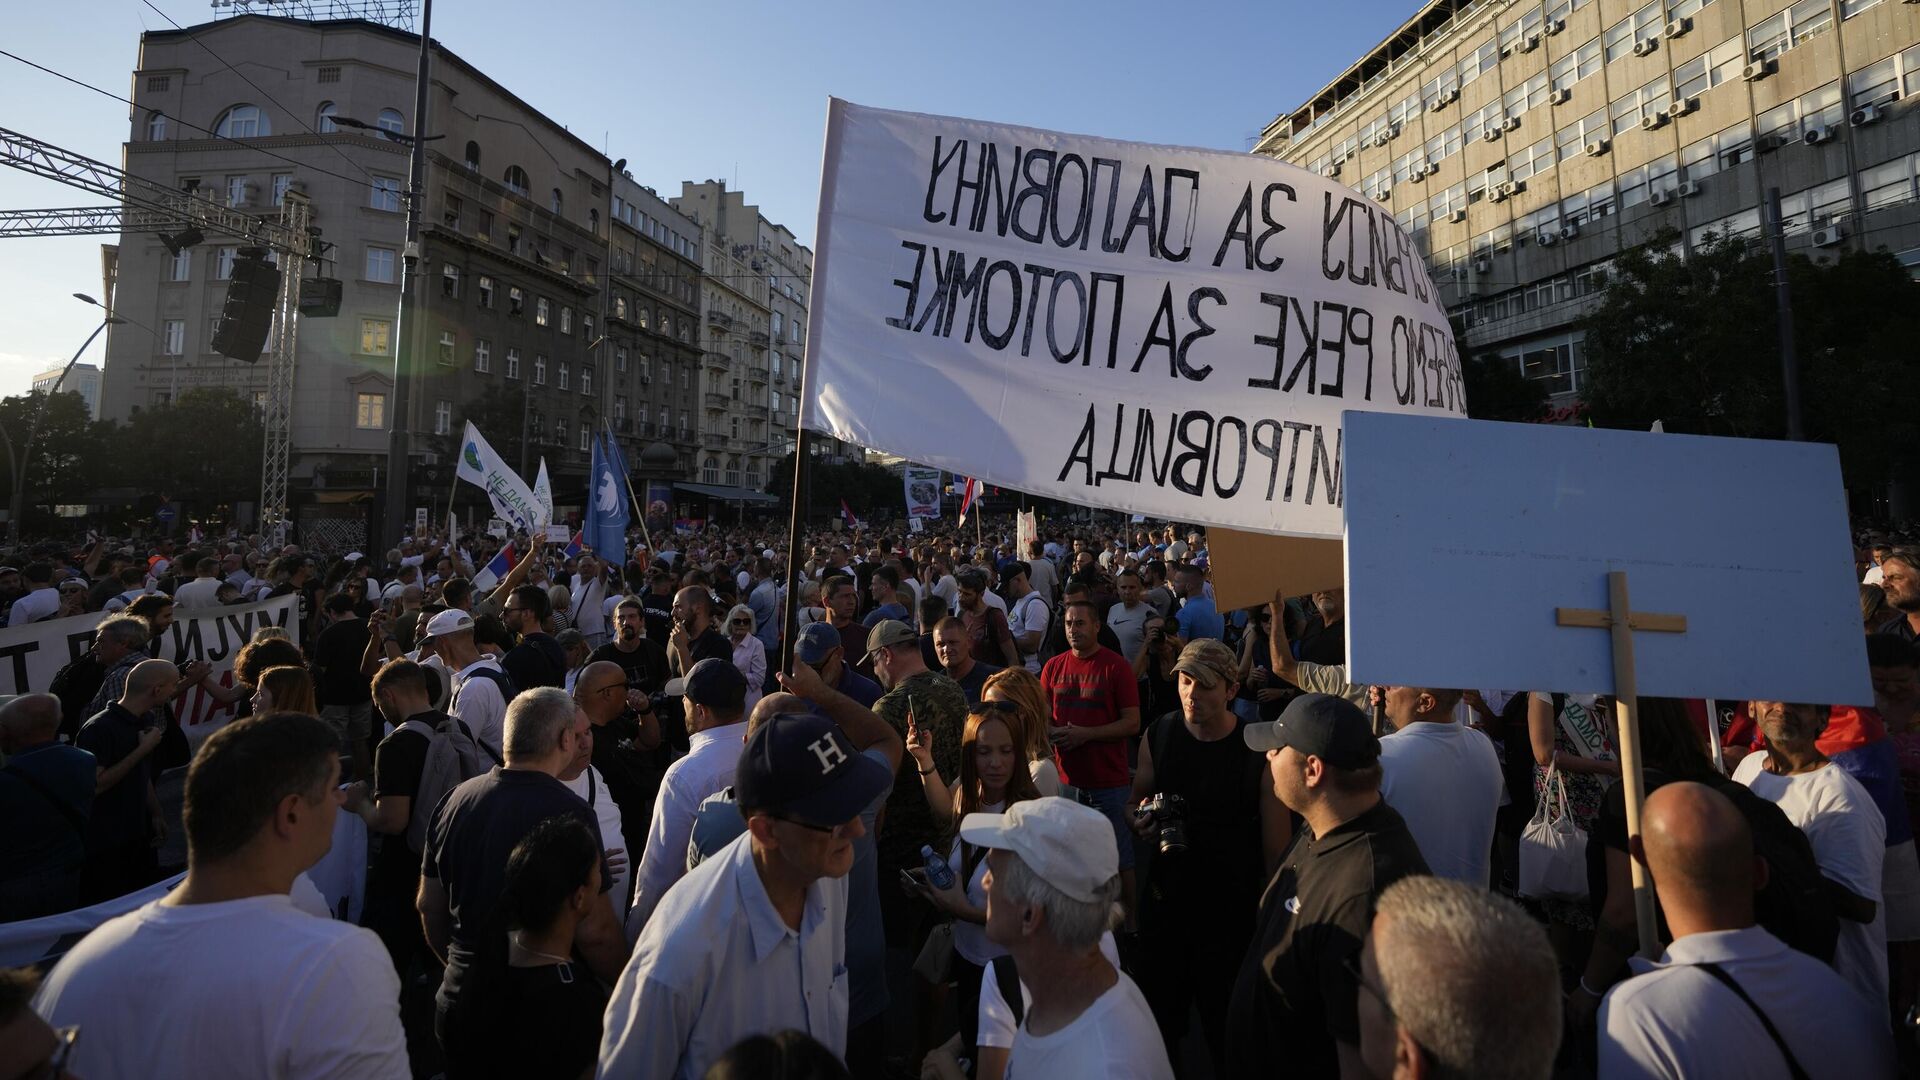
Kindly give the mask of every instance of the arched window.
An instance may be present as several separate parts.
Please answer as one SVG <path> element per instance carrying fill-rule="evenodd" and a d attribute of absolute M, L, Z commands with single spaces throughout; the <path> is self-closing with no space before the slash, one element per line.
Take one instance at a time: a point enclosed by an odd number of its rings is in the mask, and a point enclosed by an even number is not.
<path fill-rule="evenodd" d="M 717 484 L 719 480 L 719 466 L 717 457 L 708 456 L 703 463 L 703 483 Z"/>
<path fill-rule="evenodd" d="M 390 134 L 403 134 L 405 125 L 403 117 L 399 111 L 391 108 L 383 108 L 378 114 L 376 121 L 376 126 L 380 131 Z"/>
<path fill-rule="evenodd" d="M 166 118 L 164 113 L 154 109 L 149 115 L 147 121 L 146 136 L 149 141 L 164 141 L 166 137 Z"/>
<path fill-rule="evenodd" d="M 521 167 L 514 165 L 508 167 L 503 176 L 503 182 L 509 190 L 523 197 L 529 195 L 529 183 L 527 174 Z"/>
<path fill-rule="evenodd" d="M 551 193 L 551 199 L 550 208 L 552 213 L 559 216 L 563 211 L 563 195 L 560 189 L 554 188 Z"/>
<path fill-rule="evenodd" d="M 239 104 L 222 113 L 215 126 L 216 135 L 227 138 L 245 138 L 262 137 L 271 135 L 269 117 L 258 107 L 251 104 Z"/>
<path fill-rule="evenodd" d="M 661 316 L 661 322 L 660 331 L 663 335 L 672 336 L 674 331 L 674 324 L 672 316 L 664 311 Z"/>
<path fill-rule="evenodd" d="M 334 133 L 339 130 L 333 119 L 337 114 L 337 104 L 331 101 L 321 103 L 318 109 L 315 128 L 317 133 L 322 134 Z"/>
<path fill-rule="evenodd" d="M 644 329 L 649 327 L 651 318 L 651 313 L 650 308 L 645 305 L 639 305 L 637 311 L 637 317 L 638 325 Z"/>
<path fill-rule="evenodd" d="M 465 164 L 469 171 L 478 172 L 481 162 L 481 151 L 476 141 L 469 141 L 466 145 Z"/>

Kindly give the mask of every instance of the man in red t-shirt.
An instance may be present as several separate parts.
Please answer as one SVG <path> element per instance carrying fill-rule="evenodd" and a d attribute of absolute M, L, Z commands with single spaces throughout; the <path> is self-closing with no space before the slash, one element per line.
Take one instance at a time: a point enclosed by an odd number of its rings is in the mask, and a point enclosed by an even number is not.
<path fill-rule="evenodd" d="M 1131 781 L 1125 742 L 1139 732 L 1141 724 L 1138 683 L 1130 664 L 1115 651 L 1100 644 L 1101 609 L 1085 599 L 1068 602 L 1062 622 L 1069 651 L 1051 658 L 1039 676 L 1048 703 L 1051 739 L 1062 784 L 1070 787 L 1077 801 L 1101 811 L 1113 824 L 1122 881 L 1122 898 L 1128 932 L 1135 928 L 1134 877 L 1129 804 Z"/>

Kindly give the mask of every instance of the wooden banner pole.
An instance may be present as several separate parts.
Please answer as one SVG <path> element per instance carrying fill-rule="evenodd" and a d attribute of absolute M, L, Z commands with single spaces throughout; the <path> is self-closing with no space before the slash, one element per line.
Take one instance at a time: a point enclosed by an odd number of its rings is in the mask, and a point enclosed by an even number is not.
<path fill-rule="evenodd" d="M 1605 610 L 1557 608 L 1555 621 L 1562 626 L 1609 629 L 1611 640 L 1613 684 L 1628 838 L 1641 836 L 1641 814 L 1645 796 L 1643 766 L 1640 756 L 1636 669 L 1633 636 L 1634 631 L 1685 633 L 1685 615 L 1638 613 L 1631 611 L 1626 572 L 1614 571 L 1608 573 L 1609 607 Z M 1640 955 L 1651 959 L 1659 954 L 1653 890 L 1644 865 L 1630 858 Z"/>

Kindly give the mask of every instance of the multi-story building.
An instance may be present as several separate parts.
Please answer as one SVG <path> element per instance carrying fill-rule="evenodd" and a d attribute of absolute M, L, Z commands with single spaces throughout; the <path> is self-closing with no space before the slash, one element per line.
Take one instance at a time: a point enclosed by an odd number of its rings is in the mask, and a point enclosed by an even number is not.
<path fill-rule="evenodd" d="M 605 314 L 611 357 L 610 398 L 605 407 L 618 438 L 648 447 L 648 472 L 666 470 L 669 459 L 655 445 L 672 448 L 670 475 L 683 478 L 693 475 L 699 440 L 698 416 L 702 355 L 699 313 L 702 290 L 700 227 L 671 207 L 654 189 L 640 185 L 624 172 L 614 178 L 611 209 L 610 287 Z M 629 465 L 639 466 L 641 460 L 628 454 Z"/>
<path fill-rule="evenodd" d="M 766 481 L 770 461 L 777 457 L 768 413 L 770 372 L 771 318 L 768 273 L 759 257 L 758 244 L 762 218 L 757 208 L 720 180 L 683 181 L 680 195 L 669 200 L 675 208 L 702 226 L 704 287 L 702 297 L 704 369 L 701 378 L 701 447 L 698 477 L 703 484 L 760 490 Z"/>
<path fill-rule="evenodd" d="M 1767 190 L 1780 191 L 1787 244 L 1819 257 L 1853 248 L 1887 249 L 1920 270 L 1920 107 L 1920 5 L 1898 0 L 1433 0 L 1303 105 L 1269 124 L 1256 148 L 1354 186 L 1386 205 L 1419 246 L 1471 351 L 1508 357 L 1565 405 L 1580 394 L 1584 365 L 1579 319 L 1595 304 L 1612 256 L 1671 227 L 1689 247 L 1710 234 L 1760 236 Z"/>
<path fill-rule="evenodd" d="M 305 190 L 327 251 L 316 272 L 344 282 L 338 316 L 300 319 L 292 413 L 292 507 L 296 525 L 367 518 L 362 502 L 383 487 L 404 230 L 403 207 L 418 36 L 361 20 L 310 21 L 245 14 L 199 26 L 144 33 L 133 82 L 136 107 L 124 155 L 127 172 L 269 217 L 290 188 Z M 424 462 L 450 451 L 468 414 L 484 416 L 483 432 L 510 460 L 547 458 L 560 507 L 582 504 L 590 438 L 621 400 L 617 345 L 600 339 L 613 191 L 612 162 L 439 43 L 435 43 L 430 98 L 418 313 L 411 325 L 417 369 L 408 422 Z M 156 236 L 122 235 L 115 309 L 158 330 L 109 336 L 102 415 L 117 419 L 193 387 L 224 386 L 263 399 L 266 366 L 225 359 L 209 349 L 238 244 L 216 236 L 171 256 Z M 388 493 L 416 506 L 444 500 L 450 476 L 416 469 L 414 491 Z M 626 383 L 630 407 L 688 409 L 641 393 L 636 372 Z M 650 436 L 622 432 L 633 458 Z M 692 258 L 676 254 L 682 283 Z"/>
<path fill-rule="evenodd" d="M 91 419 L 99 419 L 101 371 L 98 366 L 88 363 L 74 363 L 70 369 L 54 368 L 33 377 L 31 384 L 31 393 L 50 393 L 57 384 L 61 392 L 79 394 L 86 407 L 87 416 Z"/>

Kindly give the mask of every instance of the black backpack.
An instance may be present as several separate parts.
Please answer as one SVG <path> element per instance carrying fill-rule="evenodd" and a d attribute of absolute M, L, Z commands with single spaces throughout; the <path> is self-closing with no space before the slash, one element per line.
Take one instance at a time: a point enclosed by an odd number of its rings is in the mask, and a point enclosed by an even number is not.
<path fill-rule="evenodd" d="M 1790 946 L 1831 965 L 1840 926 L 1828 881 L 1820 871 L 1809 841 L 1777 805 L 1732 780 L 1719 779 L 1712 785 L 1734 803 L 1751 826 L 1756 854 L 1765 859 L 1769 868 L 1768 882 L 1755 896 L 1755 921 Z"/>
<path fill-rule="evenodd" d="M 100 690 L 106 678 L 107 671 L 93 652 L 89 650 L 58 670 L 48 688 L 61 701 L 62 721 L 59 728 L 60 733 L 71 738 L 88 718 L 87 707 Z"/>

